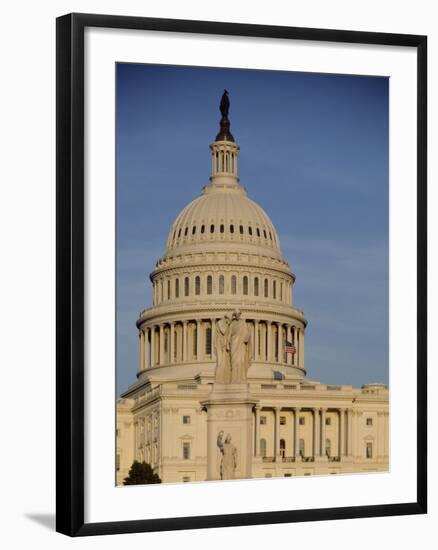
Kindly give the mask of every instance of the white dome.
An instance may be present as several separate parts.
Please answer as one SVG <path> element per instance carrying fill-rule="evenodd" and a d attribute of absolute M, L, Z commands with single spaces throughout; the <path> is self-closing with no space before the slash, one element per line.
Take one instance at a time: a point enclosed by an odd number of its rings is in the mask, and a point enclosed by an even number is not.
<path fill-rule="evenodd" d="M 214 252 L 227 251 L 255 253 L 277 259 L 281 259 L 279 238 L 271 220 L 262 208 L 248 197 L 244 188 L 238 184 L 220 186 L 216 184 L 209 184 L 203 190 L 202 195 L 191 202 L 180 212 L 170 230 L 165 254 L 165 258 L 186 254 L 201 250 Z"/>

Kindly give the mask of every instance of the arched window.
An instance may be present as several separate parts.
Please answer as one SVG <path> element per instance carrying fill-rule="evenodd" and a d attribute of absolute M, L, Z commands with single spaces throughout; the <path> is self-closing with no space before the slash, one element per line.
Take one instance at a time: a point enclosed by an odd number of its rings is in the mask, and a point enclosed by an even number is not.
<path fill-rule="evenodd" d="M 243 225 L 240 225 L 239 227 L 239 231 L 241 235 L 245 232 L 244 231 Z"/>
<path fill-rule="evenodd" d="M 282 302 L 283 298 L 283 282 L 280 282 L 280 299 Z"/>
<path fill-rule="evenodd" d="M 259 296 L 259 278 L 257 277 L 255 277 L 254 282 L 254 294 L 255 296 Z"/>
<path fill-rule="evenodd" d="M 266 240 L 267 236 L 266 230 L 263 230 L 264 237 Z"/>
<path fill-rule="evenodd" d="M 236 294 L 237 290 L 237 279 L 235 275 L 232 275 L 231 280 L 231 292 L 232 294 Z"/>
<path fill-rule="evenodd" d="M 179 281 L 178 277 L 175 281 L 175 298 L 178 298 L 179 296 Z"/>
<path fill-rule="evenodd" d="M 196 226 L 197 225 L 193 226 L 192 231 L 192 235 L 195 235 L 196 231 Z"/>
<path fill-rule="evenodd" d="M 205 225 L 201 225 L 201 231 L 200 229 L 202 235 L 203 233 L 204 235 L 205 229 Z"/>
<path fill-rule="evenodd" d="M 167 299 L 170 300 L 171 296 L 171 285 L 170 278 L 167 282 Z"/>
<path fill-rule="evenodd" d="M 184 236 L 187 236 L 188 232 L 188 227 L 186 227 L 184 231 Z"/>
<path fill-rule="evenodd" d="M 189 278 L 187 277 L 185 277 L 184 284 L 184 290 L 185 296 L 189 296 L 190 286 Z"/>
<path fill-rule="evenodd" d="M 210 227 L 210 233 L 214 233 L 215 228 L 214 224 L 211 224 Z"/>
<path fill-rule="evenodd" d="M 274 279 L 273 284 L 273 299 L 276 299 L 276 282 Z"/>
<path fill-rule="evenodd" d="M 221 275 L 219 277 L 219 294 L 224 294 L 224 277 L 225 276 Z"/>
<path fill-rule="evenodd" d="M 270 230 L 269 232 L 269 236 L 271 241 L 272 241 L 272 235 Z"/>
<path fill-rule="evenodd" d="M 265 279 L 264 282 L 264 297 L 267 298 L 268 296 L 268 279 Z"/>
<path fill-rule="evenodd" d="M 262 438 L 261 440 L 260 438 L 260 453 L 262 457 L 266 457 L 266 439 Z"/>
<path fill-rule="evenodd" d="M 220 233 L 224 233 L 224 226 L 222 223 L 220 226 Z"/>
<path fill-rule="evenodd" d="M 200 295 L 200 276 L 196 276 L 195 279 L 195 293 L 196 295 Z"/>
<path fill-rule="evenodd" d="M 285 441 L 284 439 L 280 439 L 280 449 L 279 447 L 280 453 L 280 455 L 283 459 L 285 457 L 286 449 Z"/>
<path fill-rule="evenodd" d="M 326 443 L 326 454 L 329 458 L 331 455 L 331 440 L 327 438 L 325 443 Z"/>
<path fill-rule="evenodd" d="M 209 275 L 207 277 L 207 294 L 212 294 L 212 277 L 213 276 Z"/>
<path fill-rule="evenodd" d="M 252 228 L 250 225 L 248 228 L 248 232 L 251 237 L 253 233 L 252 232 Z"/>
<path fill-rule="evenodd" d="M 233 235 L 234 231 L 234 226 L 232 223 L 230 226 L 230 233 L 232 233 Z"/>
<path fill-rule="evenodd" d="M 304 439 L 301 438 L 299 441 L 299 453 L 301 457 L 304 457 L 305 455 L 305 443 Z"/>
<path fill-rule="evenodd" d="M 161 280 L 160 283 L 160 301 L 161 303 L 164 299 L 163 284 L 163 280 Z"/>
<path fill-rule="evenodd" d="M 260 237 L 260 230 L 257 226 L 256 230 L 257 236 Z"/>
<path fill-rule="evenodd" d="M 245 276 L 243 278 L 243 293 L 244 295 L 248 295 L 248 278 L 249 277 Z"/>
<path fill-rule="evenodd" d="M 180 228 L 178 232 L 178 238 L 181 237 L 181 233 L 182 229 Z"/>

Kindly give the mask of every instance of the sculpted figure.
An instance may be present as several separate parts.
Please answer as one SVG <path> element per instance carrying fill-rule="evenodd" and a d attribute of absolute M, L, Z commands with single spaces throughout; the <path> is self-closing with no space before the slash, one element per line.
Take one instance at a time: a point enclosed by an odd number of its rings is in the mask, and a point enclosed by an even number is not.
<path fill-rule="evenodd" d="M 247 379 L 247 371 L 250 366 L 252 357 L 251 348 L 251 333 L 245 321 L 241 317 L 241 313 L 239 310 L 235 310 L 232 315 L 229 331 L 230 332 L 229 339 L 231 367 L 231 383 L 236 384 L 246 383 Z"/>
<path fill-rule="evenodd" d="M 230 479 L 234 479 L 234 474 L 237 464 L 237 449 L 231 441 L 231 435 L 227 434 L 225 441 L 222 445 L 221 452 L 222 452 L 221 469 L 221 479 L 226 480 Z"/>
<path fill-rule="evenodd" d="M 216 323 L 215 345 L 216 351 L 216 359 L 215 382 L 218 384 L 229 384 L 231 381 L 231 369 L 229 349 L 229 333 L 230 319 L 228 315 L 226 315 Z"/>

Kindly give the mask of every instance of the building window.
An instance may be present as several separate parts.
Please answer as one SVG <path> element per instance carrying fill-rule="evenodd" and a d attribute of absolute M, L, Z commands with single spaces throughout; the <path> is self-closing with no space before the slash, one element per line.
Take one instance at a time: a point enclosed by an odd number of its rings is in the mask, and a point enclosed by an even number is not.
<path fill-rule="evenodd" d="M 328 416 L 325 420 L 325 424 L 327 425 L 331 425 L 331 418 L 329 417 Z"/>
<path fill-rule="evenodd" d="M 230 226 L 230 233 L 233 234 L 234 232 L 234 226 L 232 223 Z"/>
<path fill-rule="evenodd" d="M 119 471 L 120 469 L 120 454 L 117 454 L 116 457 L 116 470 Z"/>
<path fill-rule="evenodd" d="M 260 453 L 262 457 L 266 457 L 267 450 L 266 449 L 266 439 L 262 438 L 261 440 L 260 438 Z"/>
<path fill-rule="evenodd" d="M 274 279 L 273 284 L 273 299 L 276 299 L 276 282 Z"/>
<path fill-rule="evenodd" d="M 326 439 L 326 456 L 329 457 L 331 456 L 331 441 L 330 439 Z"/>
<path fill-rule="evenodd" d="M 206 329 L 205 338 L 205 351 L 206 355 L 211 355 L 212 351 L 212 331 L 211 327 L 207 327 Z"/>
<path fill-rule="evenodd" d="M 299 453 L 301 457 L 304 457 L 305 455 L 305 443 L 304 439 L 301 438 L 299 441 Z"/>
<path fill-rule="evenodd" d="M 195 279 L 195 295 L 200 295 L 200 276 L 196 276 Z"/>
<path fill-rule="evenodd" d="M 192 235 L 195 235 L 196 233 L 196 226 L 193 226 L 192 231 Z"/>
<path fill-rule="evenodd" d="M 366 445 L 366 458 L 372 458 L 373 456 L 373 451 L 372 444 L 371 442 L 367 442 Z"/>
<path fill-rule="evenodd" d="M 211 224 L 210 227 L 210 233 L 214 233 L 215 228 L 214 224 Z"/>
<path fill-rule="evenodd" d="M 193 346 L 192 344 L 193 357 L 197 357 L 198 353 L 197 346 L 197 326 L 194 326 L 193 333 Z"/>
<path fill-rule="evenodd" d="M 280 416 L 280 425 L 286 425 L 286 416 Z"/>
<path fill-rule="evenodd" d="M 184 422 L 182 423 L 187 425 L 191 423 L 191 417 L 188 415 L 183 415 L 182 420 Z"/>
<path fill-rule="evenodd" d="M 265 279 L 264 282 L 264 297 L 267 298 L 268 296 L 268 279 Z"/>
<path fill-rule="evenodd" d="M 300 416 L 299 421 L 299 425 L 304 425 L 305 423 L 305 418 L 304 416 Z"/>
<path fill-rule="evenodd" d="M 267 417 L 265 416 L 260 416 L 260 425 L 266 425 L 267 423 Z"/>
<path fill-rule="evenodd" d="M 264 238 L 267 239 L 267 235 L 266 230 L 263 230 Z"/>
<path fill-rule="evenodd" d="M 248 232 L 251 237 L 253 233 L 252 232 L 252 228 L 250 225 L 248 228 Z"/>
<path fill-rule="evenodd" d="M 179 281 L 178 277 L 175 281 L 175 298 L 178 298 L 179 296 Z"/>
<path fill-rule="evenodd" d="M 281 282 L 280 285 L 280 299 L 282 302 L 283 298 L 283 282 Z"/>
<path fill-rule="evenodd" d="M 285 441 L 284 439 L 280 439 L 280 455 L 283 459 L 285 457 L 286 449 L 285 445 Z"/>
<path fill-rule="evenodd" d="M 366 425 L 368 426 L 372 426 L 373 424 L 373 419 L 371 418 L 367 418 L 366 421 Z"/>
<path fill-rule="evenodd" d="M 164 353 L 167 354 L 168 350 L 168 332 L 167 328 L 164 332 Z"/>
<path fill-rule="evenodd" d="M 231 292 L 232 294 L 236 294 L 237 290 L 237 279 L 235 275 L 232 275 L 231 280 Z"/>
<path fill-rule="evenodd" d="M 183 445 L 183 459 L 185 460 L 189 460 L 190 458 L 190 443 L 188 442 L 184 442 Z"/>
<path fill-rule="evenodd" d="M 286 473 L 285 472 L 284 477 L 292 477 L 292 474 L 288 473 Z"/>
<path fill-rule="evenodd" d="M 186 227 L 184 231 L 184 236 L 187 236 L 188 232 L 188 227 Z"/>
<path fill-rule="evenodd" d="M 244 295 L 248 295 L 248 278 L 249 277 L 245 276 L 243 278 L 243 293 Z"/>
<path fill-rule="evenodd" d="M 167 299 L 170 300 L 171 294 L 171 283 L 169 279 L 167 282 Z"/>
<path fill-rule="evenodd" d="M 257 226 L 256 230 L 257 236 L 260 237 L 260 230 Z"/>
<path fill-rule="evenodd" d="M 182 237 L 181 236 L 181 233 L 182 229 L 180 228 L 178 232 L 178 238 Z"/>
<path fill-rule="evenodd" d="M 187 277 L 185 277 L 184 284 L 184 288 L 185 296 L 189 296 L 189 289 L 190 291 L 189 284 L 189 278 Z"/>
<path fill-rule="evenodd" d="M 209 275 L 207 277 L 207 294 L 212 294 L 212 277 L 213 276 Z"/>
<path fill-rule="evenodd" d="M 192 481 L 191 480 L 190 476 L 183 476 L 182 480 L 184 483 L 188 482 Z"/>
<path fill-rule="evenodd" d="M 219 294 L 224 294 L 224 277 L 225 276 L 221 275 L 219 277 Z"/>
<path fill-rule="evenodd" d="M 255 296 L 259 296 L 259 280 L 257 276 L 254 280 L 254 294 Z"/>
<path fill-rule="evenodd" d="M 243 225 L 240 225 L 239 228 L 240 234 L 243 235 L 244 231 Z"/>
<path fill-rule="evenodd" d="M 201 231 L 200 229 L 202 235 L 203 233 L 204 235 L 205 229 L 205 225 L 201 225 Z"/>
<path fill-rule="evenodd" d="M 222 223 L 220 226 L 220 233 L 224 233 L 224 226 Z"/>

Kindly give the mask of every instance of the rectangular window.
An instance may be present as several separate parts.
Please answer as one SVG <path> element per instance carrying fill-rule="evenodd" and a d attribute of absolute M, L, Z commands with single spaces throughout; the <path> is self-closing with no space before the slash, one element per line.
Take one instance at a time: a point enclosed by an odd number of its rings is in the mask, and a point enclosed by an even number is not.
<path fill-rule="evenodd" d="M 373 454 L 372 443 L 370 442 L 368 443 L 366 443 L 366 458 L 372 458 Z"/>
<path fill-rule="evenodd" d="M 182 481 L 185 482 L 190 482 L 191 480 L 189 476 L 183 476 Z"/>
<path fill-rule="evenodd" d="M 325 424 L 327 425 L 331 425 L 331 418 L 326 418 L 325 420 Z"/>
<path fill-rule="evenodd" d="M 300 425 L 304 425 L 305 423 L 305 417 L 301 416 L 299 419 L 299 423 Z"/>
<path fill-rule="evenodd" d="M 367 418 L 366 421 L 366 425 L 368 426 L 372 426 L 373 424 L 373 419 L 371 418 Z"/>
<path fill-rule="evenodd" d="M 120 469 L 120 454 L 117 454 L 116 457 L 116 470 L 119 471 Z"/>
<path fill-rule="evenodd" d="M 183 424 L 190 424 L 191 422 L 191 417 L 188 415 L 184 415 L 183 418 Z"/>
<path fill-rule="evenodd" d="M 267 421 L 267 420 L 266 416 L 260 416 L 260 425 L 266 425 Z"/>
<path fill-rule="evenodd" d="M 212 331 L 211 327 L 207 327 L 206 329 L 205 338 L 205 351 L 206 355 L 211 355 L 212 351 Z"/>
<path fill-rule="evenodd" d="M 190 459 L 190 443 L 188 442 L 184 442 L 183 445 L 183 459 L 186 460 Z"/>
<path fill-rule="evenodd" d="M 280 416 L 280 425 L 286 425 L 286 417 L 284 416 Z"/>
<path fill-rule="evenodd" d="M 284 477 L 292 477 L 292 474 L 288 473 L 286 473 L 285 472 Z"/>

